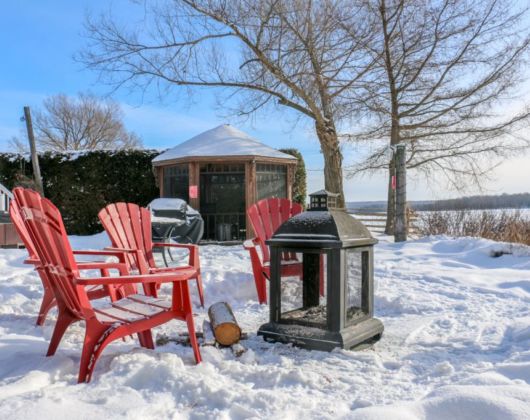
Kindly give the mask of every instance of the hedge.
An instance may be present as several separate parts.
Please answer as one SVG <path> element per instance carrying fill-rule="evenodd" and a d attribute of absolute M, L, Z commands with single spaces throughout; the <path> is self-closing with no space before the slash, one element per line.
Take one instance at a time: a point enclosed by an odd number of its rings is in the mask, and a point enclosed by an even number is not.
<path fill-rule="evenodd" d="M 158 196 L 158 192 L 150 161 L 161 152 L 153 150 L 126 150 L 124 151 L 93 151 L 81 153 L 45 153 L 39 156 L 39 160 L 44 184 L 44 193 L 60 210 L 63 216 L 67 231 L 71 234 L 85 235 L 100 232 L 102 228 L 97 217 L 99 210 L 109 203 L 121 201 L 132 202 L 145 205 Z M 32 175 L 32 167 L 28 156 L 4 153 L 0 155 L 0 182 L 10 189 L 17 185 L 23 184 L 22 178 L 30 179 Z"/>
<path fill-rule="evenodd" d="M 123 150 L 121 151 L 95 151 L 64 153 L 48 152 L 38 155 L 44 186 L 44 193 L 61 211 L 67 230 L 70 234 L 85 235 L 101 232 L 102 228 L 97 217 L 98 211 L 111 202 L 132 202 L 144 206 L 160 195 L 152 169 L 151 160 L 161 152 L 154 150 Z M 9 153 L 0 153 L 0 183 L 11 189 L 18 185 L 31 186 L 32 166 L 28 155 Z M 305 177 L 305 167 L 301 154 L 295 149 L 284 149 L 283 152 L 296 156 L 299 160 L 293 187 L 293 200 L 304 205 L 306 192 Z"/>

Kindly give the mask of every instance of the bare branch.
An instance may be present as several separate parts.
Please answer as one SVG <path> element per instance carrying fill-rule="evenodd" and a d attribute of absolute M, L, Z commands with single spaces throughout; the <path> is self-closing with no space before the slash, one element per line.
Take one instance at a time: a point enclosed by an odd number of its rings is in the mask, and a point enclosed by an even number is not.
<path fill-rule="evenodd" d="M 42 150 L 66 151 L 75 150 L 118 149 L 141 147 L 141 141 L 136 134 L 126 131 L 122 121 L 122 111 L 118 104 L 109 100 L 101 101 L 90 95 L 82 94 L 75 100 L 64 95 L 58 95 L 47 98 L 44 102 L 43 109 L 36 112 L 34 122 L 37 141 Z"/>

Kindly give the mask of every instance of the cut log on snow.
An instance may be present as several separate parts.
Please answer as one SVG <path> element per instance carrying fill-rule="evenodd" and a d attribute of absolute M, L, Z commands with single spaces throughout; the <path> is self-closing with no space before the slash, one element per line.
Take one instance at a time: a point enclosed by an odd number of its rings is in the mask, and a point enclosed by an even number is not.
<path fill-rule="evenodd" d="M 216 343 L 216 339 L 213 332 L 211 325 L 209 321 L 205 319 L 203 322 L 203 345 L 206 346 L 214 346 Z"/>
<path fill-rule="evenodd" d="M 217 341 L 222 345 L 229 346 L 239 341 L 241 337 L 241 329 L 237 323 L 231 307 L 226 302 L 217 302 L 209 308 L 208 313 L 211 325 L 211 328 Z"/>

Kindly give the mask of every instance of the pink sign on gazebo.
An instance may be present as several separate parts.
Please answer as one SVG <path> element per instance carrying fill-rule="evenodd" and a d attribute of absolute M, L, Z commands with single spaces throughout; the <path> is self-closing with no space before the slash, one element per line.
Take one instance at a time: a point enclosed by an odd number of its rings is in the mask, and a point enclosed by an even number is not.
<path fill-rule="evenodd" d="M 189 188 L 189 197 L 190 199 L 193 198 L 195 199 L 198 198 L 198 186 L 196 185 L 190 185 Z"/>

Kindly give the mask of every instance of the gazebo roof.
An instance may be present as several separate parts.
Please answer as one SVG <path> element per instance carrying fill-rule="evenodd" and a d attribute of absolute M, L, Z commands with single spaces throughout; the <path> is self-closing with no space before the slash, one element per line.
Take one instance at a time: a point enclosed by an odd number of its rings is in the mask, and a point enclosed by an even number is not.
<path fill-rule="evenodd" d="M 296 157 L 281 152 L 266 145 L 251 137 L 245 133 L 228 124 L 224 124 L 202 133 L 168 150 L 154 158 L 152 162 L 156 164 L 167 161 L 180 160 L 184 158 L 209 157 L 239 157 L 250 156 L 289 160 L 296 161 Z"/>

